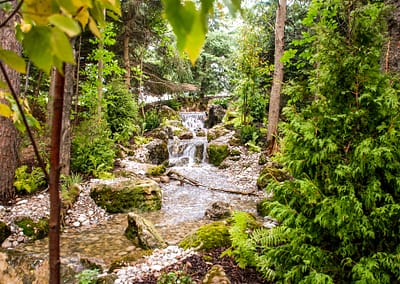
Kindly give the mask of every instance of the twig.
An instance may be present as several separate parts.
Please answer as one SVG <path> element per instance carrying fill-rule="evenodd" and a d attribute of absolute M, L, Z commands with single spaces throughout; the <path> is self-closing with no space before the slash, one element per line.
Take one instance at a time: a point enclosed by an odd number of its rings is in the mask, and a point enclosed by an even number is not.
<path fill-rule="evenodd" d="M 28 133 L 28 135 L 34 149 L 35 154 L 41 168 L 45 176 L 47 181 L 49 182 L 49 175 L 44 164 L 43 160 L 40 155 L 34 138 L 27 121 L 25 114 L 21 105 L 18 99 L 18 97 L 12 85 L 2 61 L 0 61 L 0 67 L 8 86 L 15 101 L 22 117 L 24 125 Z"/>

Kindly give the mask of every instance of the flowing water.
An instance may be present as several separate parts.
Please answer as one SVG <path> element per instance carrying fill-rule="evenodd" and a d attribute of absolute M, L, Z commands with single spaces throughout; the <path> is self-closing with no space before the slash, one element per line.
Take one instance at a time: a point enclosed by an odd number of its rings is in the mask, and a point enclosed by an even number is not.
<path fill-rule="evenodd" d="M 255 191 L 255 184 L 237 183 L 232 174 L 201 162 L 205 160 L 206 146 L 207 141 L 205 137 L 198 137 L 195 132 L 204 131 L 205 113 L 181 114 L 183 121 L 189 129 L 194 132 L 193 138 L 186 141 L 171 141 L 171 143 L 179 143 L 183 149 L 181 156 L 170 157 L 179 161 L 184 156 L 188 162 L 186 165 L 173 167 L 173 170 L 185 176 L 198 181 L 201 186 L 196 186 L 172 180 L 168 183 L 161 185 L 163 192 L 163 204 L 161 210 L 142 214 L 147 219 L 153 222 L 161 235 L 169 244 L 176 244 L 187 235 L 203 224 L 211 221 L 204 219 L 205 209 L 216 201 L 228 202 L 236 210 L 255 212 L 257 198 L 253 196 L 227 193 L 215 189 L 221 188 L 240 191 Z M 107 267 L 112 263 L 125 257 L 130 257 L 130 259 L 140 258 L 144 254 L 142 250 L 134 246 L 124 235 L 124 231 L 127 225 L 127 219 L 126 214 L 115 214 L 106 223 L 90 228 L 69 228 L 62 233 L 61 240 L 61 258 L 64 266 L 79 266 L 80 259 L 87 259 L 94 263 Z M 16 249 L 32 257 L 46 258 L 48 251 L 48 238 L 23 245 Z M 140 172 L 143 165 L 126 159 L 120 162 L 125 168 L 133 171 Z M 196 151 L 189 150 L 193 144 L 200 143 L 201 140 L 203 150 L 201 160 L 196 160 Z M 244 175 L 254 175 L 255 173 L 249 172 Z"/>

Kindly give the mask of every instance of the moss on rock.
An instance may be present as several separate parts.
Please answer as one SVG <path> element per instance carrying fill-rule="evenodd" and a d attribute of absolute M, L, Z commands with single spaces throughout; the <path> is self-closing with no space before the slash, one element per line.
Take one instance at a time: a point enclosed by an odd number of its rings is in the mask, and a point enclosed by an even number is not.
<path fill-rule="evenodd" d="M 141 212 L 153 211 L 161 209 L 162 201 L 162 196 L 161 189 L 157 183 L 150 179 L 139 179 L 137 180 L 130 179 L 111 184 L 97 184 L 93 186 L 90 195 L 99 207 L 100 206 L 110 213 L 124 213 L 134 211 L 143 211 Z"/>
<path fill-rule="evenodd" d="M 30 218 L 28 217 L 24 217 L 14 222 L 16 223 L 15 224 L 21 228 L 22 228 L 24 235 L 28 236 L 29 237 L 33 240 L 43 239 L 44 238 L 48 235 L 49 231 L 49 220 L 46 218 L 42 218 L 38 221 L 36 222 Z"/>
<path fill-rule="evenodd" d="M 231 245 L 229 229 L 225 222 L 218 221 L 203 226 L 198 229 L 195 233 L 186 237 L 180 242 L 179 246 L 186 249 L 191 248 L 197 248 L 201 250 L 208 251 L 212 249 Z"/>
<path fill-rule="evenodd" d="M 208 158 L 210 163 L 215 166 L 219 166 L 223 161 L 229 154 L 229 152 L 228 145 L 224 144 L 216 143 L 211 143 L 210 145 L 209 143 L 207 150 Z"/>
<path fill-rule="evenodd" d="M 260 173 L 257 179 L 257 187 L 261 190 L 266 188 L 268 184 L 272 181 L 278 182 L 282 182 L 286 180 L 290 179 L 290 175 L 285 171 L 283 169 L 279 169 L 274 167 L 272 167 L 267 164 L 260 172 Z"/>
<path fill-rule="evenodd" d="M 147 174 L 150 176 L 159 176 L 165 173 L 166 169 L 165 165 L 158 165 L 156 166 L 152 166 L 147 169 Z"/>

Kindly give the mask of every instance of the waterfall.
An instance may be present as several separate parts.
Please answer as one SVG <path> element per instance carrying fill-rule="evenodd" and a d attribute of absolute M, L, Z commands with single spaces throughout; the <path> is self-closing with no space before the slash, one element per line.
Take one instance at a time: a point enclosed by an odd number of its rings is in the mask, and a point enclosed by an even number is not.
<path fill-rule="evenodd" d="M 207 139 L 206 130 L 204 126 L 207 116 L 205 112 L 181 112 L 180 115 L 182 120 L 182 124 L 192 133 L 192 138 L 188 139 L 180 139 L 175 136 L 169 142 L 168 148 L 169 154 L 170 165 L 174 166 L 178 166 L 198 164 L 204 162 L 206 155 Z"/>

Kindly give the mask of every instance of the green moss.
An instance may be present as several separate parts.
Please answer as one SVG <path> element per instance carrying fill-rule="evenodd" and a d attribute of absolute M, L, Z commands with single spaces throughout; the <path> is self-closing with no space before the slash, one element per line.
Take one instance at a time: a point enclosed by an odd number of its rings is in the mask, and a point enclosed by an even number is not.
<path fill-rule="evenodd" d="M 222 162 L 229 154 L 229 150 L 227 145 L 225 144 L 209 144 L 207 149 L 208 159 L 209 157 L 209 162 L 215 166 L 219 166 Z"/>
<path fill-rule="evenodd" d="M 179 246 L 186 249 L 191 248 L 198 248 L 205 251 L 208 251 L 212 249 L 231 245 L 229 229 L 225 222 L 218 221 L 210 224 L 205 225 L 201 227 L 193 234 L 186 237 L 180 242 Z"/>
<path fill-rule="evenodd" d="M 156 166 L 155 166 L 148 168 L 147 173 L 147 175 L 152 176 L 159 176 L 165 173 L 166 169 L 167 168 L 163 165 L 158 165 Z"/>
<path fill-rule="evenodd" d="M 122 182 L 118 189 L 115 188 L 107 184 L 101 184 L 92 188 L 90 195 L 96 203 L 98 205 L 110 213 L 125 213 L 133 211 L 143 211 L 141 212 L 153 211 L 161 209 L 162 202 L 161 193 L 157 184 L 151 180 L 146 182 L 139 182 L 136 184 L 132 184 L 132 181 Z"/>
<path fill-rule="evenodd" d="M 3 222 L 0 222 L 0 244 L 6 239 L 10 236 L 11 232 L 10 228 Z"/>
<path fill-rule="evenodd" d="M 284 170 L 266 166 L 261 171 L 258 178 L 257 179 L 257 187 L 260 189 L 265 189 L 270 182 L 273 181 L 278 182 L 282 182 L 289 179 L 290 178 L 289 174 L 285 171 Z"/>
<path fill-rule="evenodd" d="M 49 231 L 49 221 L 47 218 L 43 218 L 38 221 L 39 222 L 34 222 L 31 218 L 27 217 L 25 217 L 15 222 L 16 225 L 23 229 L 23 233 L 27 236 L 32 238 L 33 240 L 42 239 L 46 237 L 48 235 Z"/>

